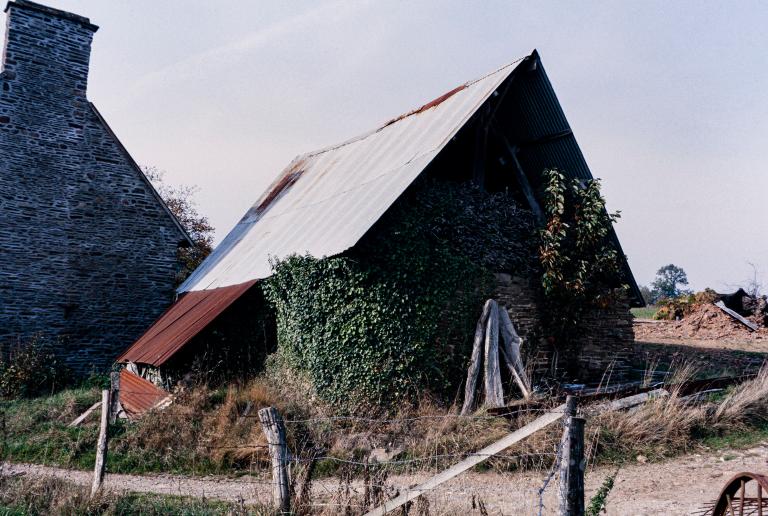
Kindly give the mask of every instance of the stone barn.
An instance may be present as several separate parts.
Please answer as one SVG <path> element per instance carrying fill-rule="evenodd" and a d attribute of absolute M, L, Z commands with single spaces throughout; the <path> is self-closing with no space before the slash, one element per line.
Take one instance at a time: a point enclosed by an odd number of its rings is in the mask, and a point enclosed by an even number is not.
<path fill-rule="evenodd" d="M 243 350 L 228 358 L 222 354 L 222 341 L 237 342 L 231 335 L 238 327 L 250 337 L 240 342 L 255 355 L 263 356 L 270 349 L 268 324 L 255 328 L 255 308 L 261 300 L 257 283 L 271 275 L 271 258 L 308 254 L 315 257 L 333 256 L 352 251 L 419 179 L 426 177 L 459 183 L 471 182 L 488 192 L 512 192 L 516 202 L 540 218 L 543 170 L 556 167 L 569 177 L 585 180 L 593 178 L 543 67 L 536 50 L 531 55 L 452 90 L 422 106 L 393 119 L 367 133 L 334 146 L 301 155 L 288 165 L 222 242 L 178 290 L 179 300 L 138 340 L 117 359 L 136 373 L 165 381 L 163 372 L 187 368 L 198 357 L 218 353 L 218 360 L 240 361 Z M 643 305 L 640 294 L 616 237 L 612 235 L 630 292 L 626 304 L 588 315 L 588 333 L 580 356 L 574 357 L 586 377 L 599 377 L 608 368 L 615 369 L 614 380 L 627 370 L 632 352 L 633 337 L 629 304 Z M 538 277 L 518 277 L 498 270 L 496 294 L 525 338 L 535 337 L 539 323 Z M 555 354 L 544 342 L 535 358 L 543 368 L 557 367 Z"/>
<path fill-rule="evenodd" d="M 6 350 L 17 342 L 39 334 L 73 370 L 82 373 L 109 368 L 117 352 L 143 333 L 173 300 L 178 248 L 192 242 L 87 96 L 89 62 L 92 38 L 98 27 L 84 17 L 23 0 L 8 2 L 5 40 L 0 77 L 0 311 L 0 342 Z"/>

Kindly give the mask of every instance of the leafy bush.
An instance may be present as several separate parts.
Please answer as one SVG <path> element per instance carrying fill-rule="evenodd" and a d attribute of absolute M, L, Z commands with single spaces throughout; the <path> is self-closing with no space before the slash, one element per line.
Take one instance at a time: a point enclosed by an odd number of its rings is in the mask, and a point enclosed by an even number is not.
<path fill-rule="evenodd" d="M 382 404 L 408 397 L 424 389 L 439 394 L 453 394 L 463 375 L 474 325 L 484 300 L 492 290 L 491 271 L 522 272 L 530 267 L 535 251 L 530 245 L 531 226 L 529 213 L 518 208 L 513 199 L 504 193 L 490 194 L 473 185 L 426 181 L 414 186 L 353 249 L 341 256 L 318 259 L 307 256 L 295 256 L 273 263 L 274 273 L 265 286 L 266 297 L 276 306 L 279 350 L 293 367 L 306 371 L 320 396 L 335 405 L 353 406 L 364 399 L 370 404 Z"/>
<path fill-rule="evenodd" d="M 543 270 L 542 277 L 545 305 L 543 312 L 545 317 L 545 329 L 558 344 L 574 348 L 585 312 L 594 308 L 611 306 L 629 287 L 623 283 L 623 275 L 619 254 L 609 238 L 613 223 L 619 219 L 619 212 L 607 213 L 598 180 L 583 181 L 578 179 L 567 181 L 564 175 L 555 169 L 545 171 L 546 182 L 544 207 L 547 215 L 546 226 L 541 230 L 539 256 Z"/>
<path fill-rule="evenodd" d="M 20 340 L 8 350 L 0 350 L 0 397 L 7 398 L 32 397 L 46 392 L 50 393 L 64 386 L 68 377 L 67 370 L 52 351 L 46 345 L 42 338 L 37 336 L 24 340 Z"/>

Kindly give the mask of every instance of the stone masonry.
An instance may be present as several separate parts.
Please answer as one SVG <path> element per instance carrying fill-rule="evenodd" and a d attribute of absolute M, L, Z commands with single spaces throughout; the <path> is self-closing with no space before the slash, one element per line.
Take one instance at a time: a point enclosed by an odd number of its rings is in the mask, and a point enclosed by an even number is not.
<path fill-rule="evenodd" d="M 570 353 L 557 352 L 554 346 L 542 338 L 540 310 L 537 298 L 537 289 L 530 278 L 513 277 L 508 274 L 497 274 L 495 299 L 506 308 L 519 334 L 524 340 L 522 351 L 532 370 L 535 378 L 546 376 L 561 376 L 565 367 L 564 360 L 577 360 L 580 381 L 609 383 L 626 381 L 629 375 L 634 355 L 634 335 L 631 314 L 627 303 L 606 309 L 593 309 L 585 318 L 583 322 L 584 333 L 580 340 L 580 350 L 577 356 L 563 356 Z"/>
<path fill-rule="evenodd" d="M 6 6 L 7 26 L 0 81 L 0 342 L 6 350 L 14 343 L 39 333 L 68 365 L 81 374 L 107 368 L 119 352 L 131 343 L 154 321 L 173 299 L 178 246 L 189 244 L 189 238 L 86 96 L 91 41 L 97 27 L 83 17 L 23 0 L 15 0 Z"/>

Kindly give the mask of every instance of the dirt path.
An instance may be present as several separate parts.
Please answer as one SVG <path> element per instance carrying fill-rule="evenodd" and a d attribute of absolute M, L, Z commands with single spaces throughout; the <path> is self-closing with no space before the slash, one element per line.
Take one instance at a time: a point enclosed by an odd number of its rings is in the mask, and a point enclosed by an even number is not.
<path fill-rule="evenodd" d="M 703 504 L 714 499 L 728 477 L 742 471 L 768 472 L 768 442 L 749 450 L 725 451 L 715 454 L 694 454 L 662 463 L 629 465 L 620 470 L 613 490 L 608 498 L 607 514 L 614 515 L 687 515 L 701 509 Z M 472 473 L 461 476 L 439 488 L 429 496 L 431 514 L 472 514 L 473 501 L 481 500 L 490 514 L 538 514 L 538 492 L 545 473 L 518 474 Z M 191 477 L 168 475 L 132 475 L 108 474 L 105 483 L 107 489 L 202 497 L 236 502 L 241 500 L 248 504 L 265 504 L 269 502 L 271 485 L 247 478 Z M 1 474 L 49 475 L 58 477 L 87 486 L 91 484 L 91 473 L 36 465 L 4 463 Z M 327 514 L 334 514 L 334 495 L 338 490 L 338 482 L 331 480 L 313 482 L 313 498 Z M 586 475 L 587 501 L 612 470 L 599 468 Z M 402 491 L 426 478 L 427 474 L 412 476 L 392 476 L 387 484 Z M 544 514 L 555 514 L 557 482 L 554 478 L 544 496 Z M 360 491 L 361 486 L 353 484 L 352 491 Z"/>

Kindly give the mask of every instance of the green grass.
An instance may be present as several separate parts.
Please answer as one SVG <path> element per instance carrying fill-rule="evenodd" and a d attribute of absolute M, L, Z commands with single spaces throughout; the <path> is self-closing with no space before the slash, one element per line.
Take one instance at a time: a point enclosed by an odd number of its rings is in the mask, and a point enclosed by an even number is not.
<path fill-rule="evenodd" d="M 16 462 L 34 463 L 89 471 L 93 468 L 98 430 L 98 413 L 93 414 L 80 428 L 67 428 L 67 424 L 100 398 L 98 388 L 77 388 L 63 391 L 54 395 L 32 399 L 9 401 L 0 403 L 0 424 L 5 421 L 5 432 L 0 438 L 0 459 Z M 201 417 L 196 411 L 197 416 L 181 418 L 178 426 L 163 425 L 164 415 L 137 423 L 119 423 L 111 427 L 107 471 L 112 473 L 141 474 L 155 472 L 189 475 L 223 474 L 234 475 L 250 473 L 249 464 L 239 464 L 213 458 L 199 439 Z M 672 456 L 694 448 L 731 449 L 748 448 L 768 439 L 768 422 L 737 427 L 719 435 L 702 428 L 692 435 L 685 449 L 671 452 Z M 603 432 L 601 439 L 601 447 L 597 461 L 606 464 L 634 461 L 636 454 L 644 454 L 652 460 L 662 460 L 667 456 L 638 442 L 629 449 L 611 445 L 613 441 L 622 438 Z M 325 460 L 317 464 L 315 474 L 317 478 L 337 475 L 339 467 L 337 461 Z M 154 430 L 150 437 L 162 439 L 153 441 L 142 435 L 148 428 Z M 711 401 L 718 402 L 728 393 L 724 392 L 712 397 Z M 411 452 L 407 450 L 401 458 L 411 458 Z M 179 437 L 172 438 L 178 432 L 190 432 Z"/>
<path fill-rule="evenodd" d="M 743 449 L 755 446 L 768 440 L 768 422 L 764 422 L 759 425 L 737 430 L 721 435 L 709 435 L 704 437 L 701 442 L 705 447 L 716 450 L 729 449 Z"/>
<path fill-rule="evenodd" d="M 652 319 L 659 308 L 655 306 L 650 305 L 645 307 L 639 308 L 631 308 L 630 311 L 635 318 Z"/>
<path fill-rule="evenodd" d="M 99 388 L 69 388 L 51 396 L 0 402 L 0 426 L 5 420 L 5 433 L 0 438 L 0 458 L 14 462 L 24 462 L 86 470 L 93 469 L 98 431 L 99 412 L 95 412 L 78 428 L 67 428 L 68 424 L 100 398 Z M 171 449 L 160 449 L 144 446 L 136 446 L 132 439 L 139 429 L 136 424 L 119 422 L 110 428 L 110 439 L 107 466 L 107 472 L 138 474 L 150 472 L 160 472 L 186 474 L 229 474 L 237 471 L 226 464 L 216 464 L 200 454 L 195 442 L 188 442 L 183 446 L 175 446 Z"/>

